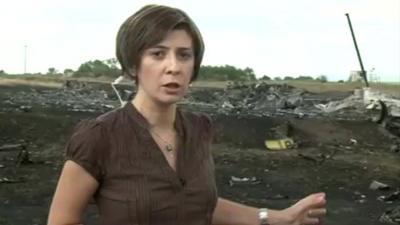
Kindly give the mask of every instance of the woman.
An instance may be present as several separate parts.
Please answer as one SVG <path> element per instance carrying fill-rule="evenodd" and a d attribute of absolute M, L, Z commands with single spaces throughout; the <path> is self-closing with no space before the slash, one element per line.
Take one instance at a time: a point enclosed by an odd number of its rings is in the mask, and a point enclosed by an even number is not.
<path fill-rule="evenodd" d="M 138 88 L 135 97 L 121 108 L 105 114 L 91 121 L 82 122 L 76 129 L 66 148 L 67 159 L 63 168 L 50 210 L 48 225 L 81 224 L 84 210 L 93 196 L 99 208 L 101 224 L 182 224 L 189 225 L 212 224 L 250 224 L 292 225 L 305 224 L 318 224 L 325 213 L 325 197 L 323 193 L 310 195 L 289 208 L 282 210 L 259 209 L 239 204 L 217 197 L 213 162 L 210 150 L 212 126 L 208 117 L 180 111 L 176 104 L 187 92 L 190 83 L 196 79 L 202 59 L 204 47 L 201 35 L 196 26 L 184 12 L 178 9 L 156 5 L 147 5 L 123 22 L 117 37 L 117 57 L 125 74 L 135 80 Z"/>

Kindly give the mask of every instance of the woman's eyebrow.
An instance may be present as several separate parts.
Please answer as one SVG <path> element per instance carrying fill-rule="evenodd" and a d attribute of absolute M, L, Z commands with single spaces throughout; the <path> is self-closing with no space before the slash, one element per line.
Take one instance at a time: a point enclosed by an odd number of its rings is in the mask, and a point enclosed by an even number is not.
<path fill-rule="evenodd" d="M 156 45 L 150 48 L 151 49 L 155 49 L 153 48 L 162 49 L 170 49 L 166 46 L 162 45 Z"/>
<path fill-rule="evenodd" d="M 156 45 L 150 48 L 151 49 L 160 49 L 167 50 L 171 48 L 164 45 L 159 44 L 157 45 Z M 191 47 L 186 47 L 182 46 L 184 47 L 178 47 L 178 50 L 187 50 L 191 51 L 194 49 Z"/>

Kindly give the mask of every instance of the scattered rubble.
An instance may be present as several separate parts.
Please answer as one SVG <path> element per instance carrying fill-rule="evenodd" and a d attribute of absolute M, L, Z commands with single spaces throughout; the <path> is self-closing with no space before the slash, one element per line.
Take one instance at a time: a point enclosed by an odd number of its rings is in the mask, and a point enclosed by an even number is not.
<path fill-rule="evenodd" d="M 265 145 L 268 150 L 279 150 L 292 149 L 296 148 L 297 145 L 296 144 L 292 138 L 286 138 L 282 139 L 272 140 L 267 140 L 265 141 Z"/>
<path fill-rule="evenodd" d="M 51 89 L 41 90 L 32 88 L 30 92 L 22 91 L 17 95 L 14 95 L 10 93 L 5 93 L 5 96 L 2 96 L 4 101 L 3 106 L 0 111 L 7 112 L 19 111 L 28 113 L 33 112 L 39 108 L 55 109 L 59 109 L 77 112 L 105 112 L 117 105 L 113 95 L 109 96 L 105 90 L 92 90 L 86 85 L 68 85 L 63 89 Z M 82 88 L 80 89 L 73 89 L 77 86 Z M 75 83 L 80 84 L 80 82 L 72 82 Z"/>
<path fill-rule="evenodd" d="M 279 109 L 284 110 L 293 110 L 302 105 L 304 100 L 304 96 L 307 92 L 304 91 L 285 84 L 281 85 L 263 83 L 251 84 L 247 85 L 239 82 L 234 82 L 227 86 L 223 94 L 217 98 L 215 103 L 221 107 L 220 110 L 221 113 L 240 113 L 244 111 L 250 111 L 257 113 L 275 112 Z"/>
<path fill-rule="evenodd" d="M 323 98 L 318 97 L 318 94 L 308 92 L 304 90 L 285 84 L 271 84 L 263 82 L 261 83 L 245 84 L 240 82 L 233 82 L 223 90 L 214 88 L 194 88 L 185 99 L 182 104 L 195 105 L 208 108 L 213 112 L 217 111 L 220 114 L 249 114 L 266 116 L 283 115 L 294 116 L 298 118 L 311 117 L 346 117 L 346 119 L 367 119 L 371 117 L 366 114 L 366 99 L 376 99 L 378 94 L 370 90 L 365 94 L 355 94 L 343 99 L 339 97 L 328 102 Z M 64 82 L 63 89 L 54 89 L 40 90 L 32 89 L 29 93 L 24 91 L 20 92 L 18 96 L 10 95 L 5 97 L 4 102 L 9 106 L 9 110 L 18 110 L 26 112 L 34 111 L 35 107 L 32 102 L 38 103 L 41 107 L 52 108 L 66 107 L 68 110 L 78 112 L 104 112 L 119 106 L 117 97 L 110 87 L 107 91 L 103 88 L 92 87 L 91 83 L 80 81 L 68 80 Z M 396 104 L 400 104 L 400 100 L 383 96 L 381 101 L 386 103 L 390 115 L 396 112 Z M 135 91 L 133 86 L 131 90 L 122 87 L 117 90 L 125 102 Z M 400 129 L 396 121 L 385 124 L 391 129 Z M 351 110 L 350 114 L 346 113 Z"/>
<path fill-rule="evenodd" d="M 398 139 L 399 145 L 400 143 L 400 117 L 390 117 L 382 124 L 385 129 L 393 135 L 393 137 L 397 137 Z"/>
<path fill-rule="evenodd" d="M 1 145 L 0 148 L 0 152 L 3 151 L 18 151 L 24 148 L 24 145 L 22 144 L 3 144 L 5 145 Z"/>
<path fill-rule="evenodd" d="M 24 181 L 17 179 L 13 179 L 5 177 L 0 177 L 0 184 L 3 183 L 19 183 Z"/>
<path fill-rule="evenodd" d="M 379 195 L 378 200 L 385 202 L 392 202 L 400 200 L 400 189 L 397 189 L 396 191 L 388 195 L 384 196 L 380 196 Z"/>
<path fill-rule="evenodd" d="M 391 152 L 400 153 L 400 141 L 399 143 L 395 143 L 391 145 L 390 150 Z"/>
<path fill-rule="evenodd" d="M 260 181 L 255 177 L 250 177 L 252 178 L 245 177 L 241 178 L 239 177 L 231 176 L 231 177 L 229 181 L 229 185 L 232 186 L 239 184 L 252 184 L 252 185 L 261 183 L 261 181 Z"/>
<path fill-rule="evenodd" d="M 388 185 L 374 180 L 374 182 L 373 180 L 369 187 L 372 190 L 386 190 L 390 189 L 390 186 Z"/>
<path fill-rule="evenodd" d="M 394 224 L 400 224 L 400 205 L 393 208 L 388 209 L 379 219 L 379 221 L 383 223 Z"/>
<path fill-rule="evenodd" d="M 17 164 L 18 166 L 26 164 L 30 164 L 34 163 L 31 159 L 29 151 L 28 152 L 25 148 L 23 149 L 19 152 L 19 153 L 17 157 Z"/>
<path fill-rule="evenodd" d="M 87 82 L 74 80 L 65 80 L 63 83 L 62 87 L 65 89 L 72 90 L 78 90 L 87 88 L 91 88 L 90 87 Z"/>
<path fill-rule="evenodd" d="M 289 199 L 289 196 L 280 194 L 276 194 L 276 195 L 271 196 L 267 196 L 264 198 L 271 200 L 276 200 Z"/>

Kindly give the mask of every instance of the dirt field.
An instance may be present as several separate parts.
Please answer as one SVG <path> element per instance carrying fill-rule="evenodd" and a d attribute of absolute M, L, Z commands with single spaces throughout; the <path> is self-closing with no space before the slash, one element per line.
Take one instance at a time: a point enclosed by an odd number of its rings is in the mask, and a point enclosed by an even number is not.
<path fill-rule="evenodd" d="M 323 224 L 330 225 L 351 225 L 360 224 L 367 225 L 390 224 L 390 218 L 394 224 L 400 224 L 393 219 L 400 219 L 400 208 L 400 194 L 396 194 L 396 189 L 400 189 L 400 154 L 395 147 L 399 137 L 392 136 L 381 126 L 357 115 L 343 114 L 338 117 L 309 116 L 301 117 L 288 111 L 276 113 L 265 114 L 221 112 L 205 103 L 194 105 L 188 103 L 182 105 L 186 110 L 201 111 L 210 114 L 215 122 L 215 142 L 213 146 L 219 195 L 223 197 L 253 205 L 277 209 L 286 207 L 309 193 L 323 191 L 327 193 L 329 214 Z M 83 118 L 94 117 L 108 110 L 108 103 L 117 107 L 118 101 L 111 95 L 98 101 L 102 107 L 90 103 L 94 90 L 69 93 L 66 89 L 12 84 L 14 85 L 0 85 L 0 225 L 45 224 L 49 206 L 63 161 L 63 149 L 74 125 Z M 298 145 L 296 149 L 274 151 L 266 149 L 263 142 L 266 138 L 276 137 L 277 130 L 283 124 L 290 124 L 290 135 Z M 312 99 L 325 98 L 333 99 L 344 98 L 347 94 L 332 92 L 310 95 Z M 86 216 L 86 224 L 96 224 L 97 218 L 96 208 L 91 205 Z M 372 190 L 369 186 L 375 180 L 391 186 L 388 190 Z M 378 221 L 386 211 L 389 216 L 387 220 Z M 212 91 L 205 91 L 199 86 L 199 93 L 203 95 Z"/>

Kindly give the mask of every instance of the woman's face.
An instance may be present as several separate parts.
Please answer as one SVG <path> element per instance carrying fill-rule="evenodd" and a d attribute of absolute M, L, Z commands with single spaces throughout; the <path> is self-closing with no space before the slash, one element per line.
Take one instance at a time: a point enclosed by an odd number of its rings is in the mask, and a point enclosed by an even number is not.
<path fill-rule="evenodd" d="M 184 30 L 178 29 L 180 30 L 172 30 L 162 42 L 144 51 L 141 60 L 139 70 L 137 74 L 138 78 L 138 95 L 141 95 L 147 99 L 159 104 L 173 104 L 180 100 L 187 92 L 194 68 L 194 56 L 192 39 L 188 33 Z"/>

